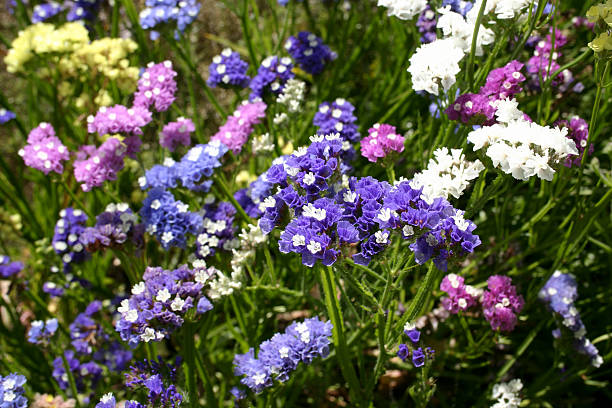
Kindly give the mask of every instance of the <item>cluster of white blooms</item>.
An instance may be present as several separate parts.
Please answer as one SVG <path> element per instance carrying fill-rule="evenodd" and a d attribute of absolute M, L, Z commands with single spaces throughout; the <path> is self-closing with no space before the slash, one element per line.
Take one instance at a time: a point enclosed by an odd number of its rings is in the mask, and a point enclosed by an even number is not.
<path fill-rule="evenodd" d="M 434 153 L 434 158 L 430 159 L 427 168 L 419 173 L 415 174 L 410 184 L 413 189 L 423 188 L 421 198 L 431 204 L 435 198 L 441 197 L 447 199 L 450 195 L 455 198 L 459 198 L 468 186 L 470 181 L 476 179 L 481 171 L 484 169 L 484 165 L 478 160 L 474 162 L 466 161 L 463 153 L 461 149 L 450 149 L 445 147 L 437 149 Z"/>
<path fill-rule="evenodd" d="M 511 19 L 515 17 L 523 17 L 526 10 L 533 2 L 535 7 L 535 0 L 488 0 L 485 6 L 484 14 L 494 13 L 498 19 Z M 468 16 L 473 15 L 474 20 L 482 4 L 482 0 L 476 0 L 472 9 L 468 12 Z"/>
<path fill-rule="evenodd" d="M 400 19 L 405 20 L 411 19 L 415 16 L 421 13 L 426 8 L 427 4 L 427 0 L 378 0 L 377 6 L 382 7 L 386 7 L 389 16 L 394 16 Z"/>
<path fill-rule="evenodd" d="M 524 387 L 520 379 L 514 379 L 506 383 L 495 384 L 492 391 L 492 399 L 498 400 L 490 408 L 518 408 L 521 402 L 521 399 L 519 395 L 520 390 Z"/>
<path fill-rule="evenodd" d="M 420 46 L 412 56 L 409 61 L 410 65 L 408 71 L 412 77 L 412 86 L 415 91 L 426 91 L 431 94 L 438 95 L 441 86 L 446 93 L 456 81 L 456 76 L 460 71 L 459 63 L 464 56 L 464 52 L 460 41 L 452 37 L 445 39 L 440 39 Z"/>
<path fill-rule="evenodd" d="M 471 48 L 473 34 L 475 29 L 477 14 L 470 13 L 464 18 L 461 14 L 451 11 L 450 5 L 437 10 L 440 15 L 436 26 L 443 31 L 444 36 L 456 39 L 459 45 L 466 54 L 470 52 Z M 475 53 L 476 56 L 483 56 L 483 51 L 482 46 L 492 44 L 495 38 L 495 34 L 492 30 L 481 25 L 478 32 Z"/>
<path fill-rule="evenodd" d="M 259 136 L 253 137 L 252 146 L 252 150 L 254 154 L 262 152 L 270 152 L 274 150 L 274 143 L 269 133 L 266 133 Z"/>
<path fill-rule="evenodd" d="M 487 156 L 491 158 L 494 166 L 520 180 L 526 180 L 535 175 L 545 180 L 551 181 L 555 172 L 552 166 L 556 165 L 561 162 L 569 155 L 577 155 L 578 151 L 574 142 L 567 137 L 567 129 L 553 128 L 536 124 L 525 119 L 523 114 L 516 108 L 516 101 L 505 101 L 497 104 L 502 110 L 496 115 L 501 123 L 477 129 L 468 134 L 468 142 L 472 143 L 475 151 L 485 148 Z"/>
<path fill-rule="evenodd" d="M 300 111 L 301 104 L 304 100 L 306 86 L 305 82 L 292 78 L 287 81 L 283 90 L 281 94 L 277 98 L 277 102 L 287 107 L 288 112 L 292 113 L 296 113 Z"/>

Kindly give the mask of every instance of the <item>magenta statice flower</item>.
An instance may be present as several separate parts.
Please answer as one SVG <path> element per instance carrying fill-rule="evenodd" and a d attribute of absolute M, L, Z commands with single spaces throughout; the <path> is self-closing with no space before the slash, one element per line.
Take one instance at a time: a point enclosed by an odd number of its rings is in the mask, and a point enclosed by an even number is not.
<path fill-rule="evenodd" d="M 262 61 L 257 73 L 251 80 L 249 84 L 251 91 L 249 98 L 252 101 L 264 97 L 266 93 L 272 93 L 278 96 L 282 91 L 287 81 L 295 76 L 292 71 L 293 67 L 291 59 L 287 57 L 280 58 L 276 56 L 270 56 Z"/>
<path fill-rule="evenodd" d="M 35 344 L 46 344 L 50 339 L 54 335 L 58 328 L 58 321 L 56 318 L 52 318 L 45 321 L 39 320 L 33 321 L 30 328 L 28 332 L 28 342 Z"/>
<path fill-rule="evenodd" d="M 355 109 L 353 105 L 344 99 L 339 98 L 332 102 L 324 102 L 319 106 L 318 110 L 313 119 L 313 124 L 319 128 L 317 132 L 319 134 L 325 135 L 338 133 L 343 139 L 351 142 L 355 142 L 359 140 L 360 136 L 358 132 L 356 122 L 357 118 L 353 114 Z"/>
<path fill-rule="evenodd" d="M 229 148 L 234 154 L 238 154 L 241 150 L 243 146 L 247 141 L 249 136 L 253 131 L 254 125 L 260 123 L 261 119 L 265 117 L 266 103 L 259 101 L 258 102 L 244 103 L 237 108 L 233 115 L 229 116 L 225 124 L 219 128 L 218 132 L 212 136 L 211 141 L 216 141 L 220 142 Z"/>
<path fill-rule="evenodd" d="M 26 165 L 33 168 L 41 171 L 47 174 L 52 171 L 61 174 L 64 170 L 62 162 L 69 159 L 69 151 L 56 136 L 53 128 L 50 124 L 42 122 L 29 133 L 26 146 L 19 150 L 18 154 L 22 157 Z"/>
<path fill-rule="evenodd" d="M 589 131 L 588 124 L 585 120 L 578 117 L 574 117 L 569 120 L 561 120 L 556 122 L 555 125 L 562 128 L 564 127 L 568 129 L 567 137 L 575 142 L 577 148 L 579 153 L 577 156 L 568 156 L 565 160 L 565 167 L 580 166 L 584 154 L 592 154 L 594 150 L 593 144 L 589 144 L 588 149 L 587 148 Z"/>
<path fill-rule="evenodd" d="M 239 88 L 243 88 L 247 87 L 250 81 L 250 77 L 246 73 L 248 69 L 248 63 L 242 60 L 239 53 L 234 51 L 229 48 L 224 48 L 221 53 L 213 58 L 212 63 L 209 68 L 209 77 L 206 83 L 211 87 L 215 87 L 219 86 L 226 87 L 234 86 Z"/>
<path fill-rule="evenodd" d="M 331 50 L 328 46 L 324 44 L 322 39 L 318 37 L 314 34 L 306 31 L 302 31 L 296 36 L 289 37 L 285 44 L 285 48 L 301 69 L 308 73 L 315 75 L 320 74 L 323 70 L 326 64 L 337 58 L 337 54 Z"/>
<path fill-rule="evenodd" d="M 168 110 L 175 99 L 175 94 L 177 90 L 177 84 L 175 80 L 177 74 L 173 69 L 171 61 L 167 60 L 159 64 L 149 63 L 138 82 L 138 88 L 134 96 L 134 107 L 140 107 L 146 109 L 150 109 L 154 108 L 156 111 L 161 112 Z"/>
<path fill-rule="evenodd" d="M 18 274 L 24 267 L 23 263 L 18 261 L 11 262 L 10 257 L 5 255 L 0 255 L 0 277 L 5 279 Z"/>
<path fill-rule="evenodd" d="M 111 107 L 101 107 L 95 116 L 91 115 L 87 118 L 88 128 L 89 133 L 97 133 L 101 136 L 109 134 L 143 135 L 142 128 L 148 124 L 152 119 L 152 113 L 144 107 L 140 106 L 136 106 L 129 108 L 122 105 L 116 105 Z"/>
<path fill-rule="evenodd" d="M 482 291 L 475 288 L 464 283 L 464 278 L 455 274 L 448 274 L 443 279 L 440 285 L 440 290 L 446 292 L 448 296 L 441 299 L 441 303 L 446 310 L 453 314 L 456 314 L 461 311 L 465 311 L 468 309 L 477 305 Z"/>
<path fill-rule="evenodd" d="M 551 74 L 557 71 L 560 67 L 558 60 L 562 55 L 560 50 L 568 41 L 566 36 L 562 34 L 561 30 L 555 30 L 554 48 L 551 34 L 548 34 L 545 39 L 541 39 L 536 43 L 533 55 L 527 62 L 527 71 L 530 76 L 530 85 L 536 89 L 540 89 L 541 81 L 547 81 Z M 561 72 L 550 82 L 554 86 L 558 86 L 564 83 L 566 78 Z"/>
<path fill-rule="evenodd" d="M 489 126 L 495 124 L 495 116 L 496 108 L 491 104 L 489 99 L 487 96 L 480 94 L 467 93 L 459 96 L 444 112 L 448 115 L 449 119 L 459 121 L 467 125 L 474 125 Z"/>
<path fill-rule="evenodd" d="M 361 140 L 361 154 L 372 162 L 376 162 L 378 158 L 383 158 L 393 152 L 401 153 L 404 149 L 404 137 L 398 134 L 395 127 L 387 124 L 376 124 L 368 130 L 368 136 Z"/>
<path fill-rule="evenodd" d="M 28 401 L 25 395 L 24 385 L 26 382 L 25 376 L 15 373 L 11 373 L 4 377 L 0 374 L 0 407 L 5 408 L 26 408 L 28 405 Z"/>
<path fill-rule="evenodd" d="M 195 131 L 195 126 L 191 119 L 187 119 L 180 116 L 175 122 L 171 122 L 165 125 L 160 134 L 160 145 L 170 151 L 174 151 L 179 145 L 189 146 L 191 142 L 190 134 Z"/>
<path fill-rule="evenodd" d="M 513 330 L 517 322 L 517 316 L 521 311 L 524 305 L 524 298 L 519 294 L 517 294 L 516 287 L 512 285 L 511 277 L 495 275 L 489 278 L 487 282 L 489 289 L 484 291 L 482 299 L 483 312 L 486 319 L 490 324 L 492 329 L 509 332 Z"/>
<path fill-rule="evenodd" d="M 487 97 L 491 100 L 496 100 L 510 98 L 522 91 L 521 83 L 527 80 L 521 71 L 524 65 L 518 61 L 514 60 L 511 61 L 503 67 L 494 69 L 488 73 L 485 85 L 480 89 L 479 94 Z"/>
<path fill-rule="evenodd" d="M 0 108 L 0 124 L 2 124 L 6 123 L 11 120 L 16 118 L 16 114 L 13 112 L 9 110 L 2 108 Z"/>
<path fill-rule="evenodd" d="M 60 218 L 56 223 L 52 240 L 52 245 L 56 253 L 61 257 L 65 271 L 69 270 L 71 264 L 84 261 L 87 255 L 79 238 L 85 229 L 85 224 L 88 218 L 86 214 L 81 210 L 69 207 L 60 211 Z"/>
<path fill-rule="evenodd" d="M 237 354 L 234 358 L 234 375 L 243 377 L 240 382 L 259 395 L 265 388 L 273 387 L 275 379 L 284 383 L 289 379 L 290 373 L 296 369 L 300 362 L 310 364 L 316 357 L 326 357 L 329 353 L 330 339 L 333 325 L 329 322 L 322 322 L 316 316 L 298 323 L 294 322 L 282 333 L 275 334 L 272 338 L 261 343 L 257 357 L 252 347 L 246 354 Z"/>

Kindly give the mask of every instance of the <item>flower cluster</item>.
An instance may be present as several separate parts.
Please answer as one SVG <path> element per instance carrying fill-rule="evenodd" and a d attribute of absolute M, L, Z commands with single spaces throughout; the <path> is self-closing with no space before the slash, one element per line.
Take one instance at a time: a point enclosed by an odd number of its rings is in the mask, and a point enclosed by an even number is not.
<path fill-rule="evenodd" d="M 101 365 L 92 360 L 85 362 L 81 362 L 77 353 L 73 350 L 67 350 L 63 352 L 70 371 L 73 375 L 76 385 L 78 391 L 82 392 L 88 389 L 93 389 L 99 382 L 102 378 L 102 374 L 103 370 Z M 62 357 L 54 358 L 52 375 L 61 389 L 66 390 L 70 388 L 69 378 L 64 365 Z"/>
<path fill-rule="evenodd" d="M 313 124 L 318 128 L 317 133 L 321 135 L 339 134 L 344 141 L 357 142 L 360 136 L 356 122 L 357 118 L 353 115 L 355 108 L 351 103 L 342 98 L 338 98 L 333 102 L 324 102 L 319 105 L 317 112 L 313 119 Z"/>
<path fill-rule="evenodd" d="M 125 202 L 116 204 L 109 204 L 103 213 L 99 214 L 96 218 L 96 223 L 94 227 L 88 227 L 80 234 L 79 239 L 89 252 L 93 252 L 97 250 L 112 247 L 120 246 L 124 244 L 129 240 L 137 246 L 142 246 L 143 240 L 144 224 L 137 224 L 137 217 L 128 206 Z"/>
<path fill-rule="evenodd" d="M 282 92 L 287 81 L 294 77 L 293 69 L 293 65 L 290 58 L 286 57 L 280 58 L 276 56 L 270 56 L 262 61 L 257 73 L 251 80 L 249 84 L 251 91 L 249 99 L 252 101 L 258 98 L 263 98 L 266 92 L 271 92 L 277 95 Z"/>
<path fill-rule="evenodd" d="M 58 2 L 51 1 L 47 3 L 38 4 L 34 6 L 31 19 L 32 23 L 37 23 L 42 22 L 58 14 L 62 11 L 62 7 Z"/>
<path fill-rule="evenodd" d="M 368 136 L 361 140 L 361 154 L 372 162 L 376 162 L 380 158 L 384 158 L 393 152 L 401 153 L 404 149 L 404 137 L 396 133 L 396 127 L 386 124 L 378 124 L 378 123 L 368 130 Z"/>
<path fill-rule="evenodd" d="M 224 48 L 221 53 L 213 58 L 212 63 L 209 68 L 209 77 L 206 83 L 212 87 L 222 86 L 227 87 L 233 86 L 241 88 L 247 87 L 250 81 L 250 77 L 246 73 L 249 67 L 248 63 L 242 60 L 239 53 L 229 48 Z"/>
<path fill-rule="evenodd" d="M 134 96 L 134 107 L 149 109 L 153 106 L 157 112 L 167 111 L 175 99 L 175 94 L 177 90 L 177 84 L 175 80 L 177 73 L 173 69 L 171 61 L 167 60 L 157 64 L 150 62 L 138 81 L 138 88 Z"/>
<path fill-rule="evenodd" d="M 211 137 L 211 141 L 217 141 L 222 143 L 230 149 L 235 154 L 239 153 L 253 131 L 254 125 L 260 123 L 261 119 L 265 117 L 265 112 L 267 105 L 263 102 L 259 101 L 250 103 L 246 101 L 240 105 L 232 115 L 228 117 L 226 123 L 220 127 L 217 133 Z"/>
<path fill-rule="evenodd" d="M 5 279 L 15 275 L 19 273 L 24 267 L 23 263 L 19 261 L 13 261 L 12 263 L 10 257 L 5 255 L 0 255 L 0 277 Z"/>
<path fill-rule="evenodd" d="M 4 108 L 0 108 L 0 124 L 3 124 L 8 122 L 16 118 L 16 114 L 13 112 Z"/>
<path fill-rule="evenodd" d="M 421 43 L 431 43 L 437 39 L 436 29 L 437 23 L 437 19 L 435 13 L 428 4 L 425 9 L 421 12 L 417 21 L 416 25 L 421 35 L 420 39 Z"/>
<path fill-rule="evenodd" d="M 52 171 L 62 175 L 63 167 L 62 161 L 69 160 L 69 151 L 56 136 L 53 128 L 50 124 L 42 122 L 28 134 L 27 145 L 17 153 L 23 158 L 26 165 L 33 168 L 41 171 L 47 174 Z"/>
<path fill-rule="evenodd" d="M 64 271 L 68 271 L 71 263 L 78 263 L 85 260 L 86 254 L 84 247 L 79 238 L 85 229 L 85 224 L 88 217 L 80 210 L 69 207 L 60 211 L 60 218 L 56 223 L 52 241 L 52 245 L 56 253 L 61 256 L 64 267 Z"/>
<path fill-rule="evenodd" d="M 101 137 L 107 134 L 115 134 L 120 133 L 130 135 L 143 135 L 142 128 L 148 124 L 152 119 L 151 112 L 144 107 L 140 106 L 136 106 L 129 108 L 122 105 L 116 105 L 111 107 L 101 107 L 95 116 L 90 114 L 87 119 L 87 126 L 89 134 L 97 132 Z"/>
<path fill-rule="evenodd" d="M 141 27 L 146 30 L 152 30 L 149 37 L 153 40 L 159 39 L 159 32 L 153 30 L 165 25 L 176 27 L 175 34 L 175 38 L 178 38 L 185 30 L 196 18 L 202 5 L 196 0 L 145 0 L 146 7 L 141 11 L 139 16 Z"/>
<path fill-rule="evenodd" d="M 493 385 L 491 398 L 497 400 L 490 408 L 518 408 L 521 404 L 521 399 L 519 395 L 523 385 L 520 379 L 514 379 L 510 381 Z"/>
<path fill-rule="evenodd" d="M 464 284 L 464 278 L 455 274 L 448 274 L 443 278 L 439 289 L 447 293 L 448 297 L 443 297 L 441 300 L 443 307 L 452 314 L 456 314 L 461 311 L 465 311 L 468 309 L 477 305 L 479 301 L 483 291 L 475 288 L 472 286 Z"/>
<path fill-rule="evenodd" d="M 292 78 L 287 81 L 283 90 L 281 94 L 277 97 L 276 102 L 287 107 L 287 111 L 290 113 L 296 113 L 300 111 L 300 108 L 304 100 L 304 96 L 306 88 L 305 82 Z M 277 120 L 275 117 L 275 123 Z"/>
<path fill-rule="evenodd" d="M 469 54 L 471 50 L 472 39 L 477 21 L 477 15 L 478 9 L 472 11 L 464 15 L 454 11 L 450 4 L 437 10 L 440 14 L 437 24 L 437 28 L 441 29 L 445 38 L 451 39 L 456 42 L 456 45 L 461 48 L 464 54 Z M 482 25 L 479 28 L 476 44 L 475 53 L 476 56 L 482 56 L 484 52 L 483 46 L 492 44 L 495 37 L 493 30 Z"/>
<path fill-rule="evenodd" d="M 482 305 L 485 318 L 490 324 L 493 330 L 512 331 L 517 323 L 517 316 L 521 311 L 524 305 L 524 300 L 522 296 L 517 294 L 516 287 L 512 285 L 511 277 L 498 275 L 494 275 L 487 280 L 488 290 L 485 290 L 482 297 Z"/>
<path fill-rule="evenodd" d="M 69 10 L 66 17 L 68 21 L 91 20 L 95 19 L 96 15 L 101 4 L 101 0 L 74 0 L 69 3 Z"/>
<path fill-rule="evenodd" d="M 578 298 L 577 283 L 574 276 L 570 274 L 555 271 L 551 277 L 540 291 L 538 296 L 556 316 L 559 316 L 563 327 L 567 328 L 571 333 L 574 348 L 579 352 L 587 356 L 594 367 L 598 367 L 604 362 L 595 346 L 587 339 L 585 326 L 575 305 L 576 299 Z M 562 337 L 562 331 L 558 329 L 552 332 L 556 338 Z"/>
<path fill-rule="evenodd" d="M 324 44 L 322 39 L 311 33 L 306 31 L 302 31 L 296 36 L 289 37 L 285 44 L 285 48 L 292 58 L 296 61 L 298 66 L 306 72 L 315 75 L 320 74 L 327 63 L 337 58 L 337 54 L 330 50 L 328 46 Z"/>
<path fill-rule="evenodd" d="M 0 375 L 0 407 L 5 408 L 26 408 L 28 405 L 28 401 L 24 394 L 25 392 L 23 385 L 27 382 L 25 376 L 16 373 L 12 373 L 4 377 Z"/>
<path fill-rule="evenodd" d="M 202 268 L 193 270 L 184 265 L 174 270 L 165 270 L 160 267 L 147 267 L 143 276 L 143 281 L 133 285 L 130 298 L 122 301 L 118 310 L 121 316 L 116 325 L 116 329 L 120 334 L 123 340 L 134 346 L 141 342 L 158 341 L 166 337 L 172 332 L 183 324 L 186 313 L 194 307 L 198 315 L 202 314 L 212 309 L 212 304 L 203 294 L 204 285 L 210 277 L 211 271 Z"/>
<path fill-rule="evenodd" d="M 54 335 L 58 328 L 58 321 L 56 318 L 52 318 L 45 321 L 39 320 L 33 321 L 30 328 L 28 332 L 28 342 L 35 344 L 44 344 Z"/>
<path fill-rule="evenodd" d="M 451 38 L 446 39 L 439 39 L 430 43 L 421 45 L 410 58 L 408 71 L 411 75 L 412 79 L 412 86 L 415 91 L 425 91 L 434 95 L 438 95 L 441 89 L 446 93 L 456 81 L 456 76 L 460 71 L 459 62 L 463 59 L 464 55 L 463 50 L 455 39 Z"/>
<path fill-rule="evenodd" d="M 196 237 L 196 256 L 203 258 L 214 255 L 217 249 L 222 249 L 229 250 L 235 245 L 234 238 L 235 229 L 233 225 L 234 218 L 236 211 L 234 207 L 228 202 L 221 202 L 217 204 L 213 203 L 208 203 L 202 208 L 203 222 L 203 227 L 202 232 Z"/>
<path fill-rule="evenodd" d="M 195 131 L 195 126 L 191 119 L 187 119 L 180 116 L 176 121 L 166 124 L 160 134 L 159 142 L 161 146 L 172 152 L 177 149 L 179 145 L 189 146 L 191 142 L 190 134 Z"/>
<path fill-rule="evenodd" d="M 387 14 L 390 16 L 394 16 L 400 19 L 404 20 L 408 20 L 412 18 L 420 13 L 426 8 L 427 4 L 427 0 L 378 0 L 377 6 L 382 7 L 387 7 Z"/>
<path fill-rule="evenodd" d="M 240 382 L 256 393 L 260 393 L 266 388 L 273 386 L 275 380 L 282 382 L 288 381 L 291 372 L 296 370 L 300 362 L 310 364 L 316 357 L 326 357 L 329 353 L 331 331 L 333 326 L 330 322 L 323 322 L 314 317 L 299 323 L 295 322 L 288 326 L 284 333 L 277 333 L 272 338 L 261 343 L 256 359 L 253 347 L 246 354 L 239 354 L 234 357 L 234 372 L 236 376 L 245 376 Z"/>
<path fill-rule="evenodd" d="M 404 333 L 407 335 L 411 342 L 410 344 L 400 344 L 397 354 L 404 362 L 410 357 L 414 367 L 418 368 L 424 366 L 426 362 L 433 360 L 435 352 L 434 348 L 428 347 L 424 349 L 419 345 L 420 337 L 420 331 L 416 329 L 415 325 L 407 322 L 404 328 Z"/>
<path fill-rule="evenodd" d="M 536 43 L 534 53 L 527 63 L 527 71 L 530 75 L 530 81 L 532 86 L 538 90 L 541 86 L 543 81 L 547 81 L 553 73 L 559 69 L 560 65 L 557 61 L 562 55 L 560 50 L 567 42 L 567 37 L 562 34 L 560 30 L 554 30 L 554 42 L 551 34 L 548 34 L 545 39 L 541 39 Z M 552 86 L 559 86 L 564 79 L 564 76 L 561 72 L 558 76 L 552 79 Z"/>
<path fill-rule="evenodd" d="M 180 363 L 180 358 L 177 358 L 174 364 L 164 362 L 160 356 L 158 356 L 158 361 L 145 359 L 130 367 L 130 372 L 125 374 L 125 383 L 127 387 L 134 389 L 142 388 L 147 394 L 147 404 L 142 404 L 132 401 L 126 403 L 125 408 L 163 407 L 177 407 L 181 405 L 183 397 L 174 383 L 177 381 L 177 368 Z"/>
<path fill-rule="evenodd" d="M 589 133 L 588 124 L 585 120 L 578 117 L 572 117 L 569 121 L 565 120 L 558 121 L 554 124 L 561 128 L 567 128 L 568 132 L 567 137 L 575 143 L 579 154 L 575 157 L 567 157 L 564 164 L 567 167 L 580 166 L 582 159 L 585 154 L 592 154 L 594 150 L 593 144 L 589 144 L 587 149 L 588 139 Z"/>

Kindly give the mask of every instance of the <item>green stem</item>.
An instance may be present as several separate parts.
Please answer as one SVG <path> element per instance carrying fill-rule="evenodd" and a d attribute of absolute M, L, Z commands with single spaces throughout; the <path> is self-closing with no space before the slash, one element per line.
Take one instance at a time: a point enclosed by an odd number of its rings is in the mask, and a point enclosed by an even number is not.
<path fill-rule="evenodd" d="M 189 322 L 185 322 L 183 330 L 183 335 L 184 361 L 187 367 L 187 385 L 190 407 L 195 408 L 199 407 L 198 398 L 198 393 L 196 379 L 196 369 L 194 347 L 194 338 L 193 323 Z"/>
<path fill-rule="evenodd" d="M 205 395 L 207 406 L 212 407 L 218 407 L 219 405 L 215 397 L 215 394 L 212 387 L 212 383 L 209 376 L 207 371 L 203 364 L 202 357 L 196 352 L 195 359 L 197 371 L 201 381 L 204 385 L 205 391 Z"/>
<path fill-rule="evenodd" d="M 61 358 L 62 356 L 63 365 L 67 375 L 73 396 L 75 400 L 76 406 L 78 408 L 80 408 L 80 404 L 78 396 L 78 393 L 75 380 L 74 377 L 67 360 L 63 352 L 62 351 Z"/>
<path fill-rule="evenodd" d="M 470 92 L 474 87 L 474 83 L 473 79 L 474 75 L 474 60 L 477 43 L 478 34 L 481 23 L 482 18 L 486 7 L 487 0 L 483 0 L 480 7 L 475 24 L 472 39 L 471 45 L 470 54 L 468 58 L 468 63 L 466 73 L 467 77 L 466 77 L 468 88 L 469 86 Z"/>
<path fill-rule="evenodd" d="M 94 216 L 84 204 L 76 195 L 68 185 L 65 180 L 62 180 L 62 184 L 74 202 L 91 218 L 95 218 Z"/>
<path fill-rule="evenodd" d="M 226 183 L 223 177 L 218 175 L 214 175 L 213 178 L 214 182 L 221 190 L 225 196 L 230 202 L 234 207 L 243 220 L 251 224 L 255 224 L 252 218 L 248 216 L 242 207 L 237 201 L 234 197 Z"/>

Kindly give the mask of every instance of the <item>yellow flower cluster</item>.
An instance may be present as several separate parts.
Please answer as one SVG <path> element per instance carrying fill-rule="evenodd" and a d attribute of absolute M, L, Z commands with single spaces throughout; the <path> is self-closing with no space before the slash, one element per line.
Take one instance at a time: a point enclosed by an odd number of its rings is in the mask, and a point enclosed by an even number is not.
<path fill-rule="evenodd" d="M 596 24 L 599 30 L 604 30 L 592 41 L 587 45 L 600 57 L 607 58 L 611 56 L 612 46 L 612 37 L 609 30 L 612 28 L 612 0 L 608 0 L 604 3 L 593 6 L 587 11 L 586 15 L 589 21 Z"/>
<path fill-rule="evenodd" d="M 612 0 L 609 0 L 604 3 L 593 6 L 587 11 L 586 16 L 589 21 L 593 23 L 598 23 L 602 20 L 611 27 L 612 25 Z"/>

